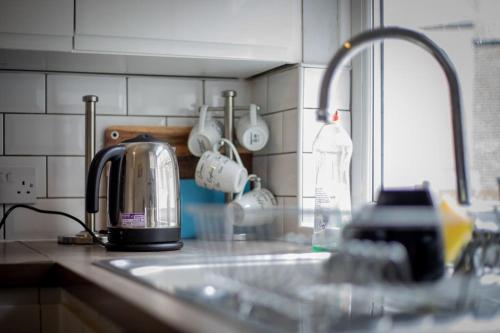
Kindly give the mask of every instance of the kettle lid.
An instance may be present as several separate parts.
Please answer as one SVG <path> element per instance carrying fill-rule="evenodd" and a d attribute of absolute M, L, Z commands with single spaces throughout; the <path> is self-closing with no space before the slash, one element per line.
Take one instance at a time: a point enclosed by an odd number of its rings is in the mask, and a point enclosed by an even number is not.
<path fill-rule="evenodd" d="M 135 137 L 127 140 L 122 141 L 122 143 L 126 143 L 145 142 L 160 142 L 164 143 L 164 142 L 149 134 L 140 134 Z"/>

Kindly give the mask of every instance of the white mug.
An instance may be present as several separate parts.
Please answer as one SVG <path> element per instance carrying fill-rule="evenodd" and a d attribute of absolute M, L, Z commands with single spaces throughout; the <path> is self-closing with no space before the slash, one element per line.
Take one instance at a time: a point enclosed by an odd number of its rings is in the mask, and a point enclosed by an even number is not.
<path fill-rule="evenodd" d="M 269 129 L 266 123 L 257 113 L 258 107 L 254 104 L 250 104 L 250 109 L 247 115 L 243 116 L 238 122 L 236 126 L 236 135 L 239 142 L 243 147 L 251 151 L 257 151 L 262 149 L 267 144 L 269 137 Z"/>
<path fill-rule="evenodd" d="M 228 140 L 222 139 L 214 145 L 212 151 L 208 150 L 204 152 L 197 164 L 195 172 L 195 180 L 197 185 L 209 189 L 231 193 L 238 193 L 242 191 L 247 181 L 248 173 L 242 162 L 237 150 L 233 144 Z M 218 151 L 222 145 L 227 144 L 232 150 L 236 160 L 236 162 L 223 155 Z"/>
<path fill-rule="evenodd" d="M 233 224 L 239 226 L 252 226 L 265 224 L 273 221 L 274 212 L 272 210 L 278 207 L 277 201 L 273 194 L 267 189 L 261 187 L 261 182 L 259 177 L 253 174 L 248 176 L 248 181 L 254 181 L 255 185 L 254 189 L 244 194 L 240 192 L 235 200 L 230 203 L 228 207 L 233 215 Z M 266 209 L 272 209 L 270 211 L 266 211 Z"/>
<path fill-rule="evenodd" d="M 199 121 L 191 130 L 188 140 L 188 149 L 193 155 L 199 157 L 206 151 L 212 149 L 213 145 L 217 143 L 223 136 L 223 124 L 217 120 L 212 118 L 208 112 L 208 106 L 202 105 L 200 108 L 200 116 Z"/>

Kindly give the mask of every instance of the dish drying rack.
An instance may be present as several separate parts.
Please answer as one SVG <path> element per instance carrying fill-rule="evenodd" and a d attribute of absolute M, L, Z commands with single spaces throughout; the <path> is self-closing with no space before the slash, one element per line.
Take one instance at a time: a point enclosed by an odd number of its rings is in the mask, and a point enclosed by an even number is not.
<path fill-rule="evenodd" d="M 189 210 L 196 222 L 197 236 L 206 255 L 204 259 L 209 268 L 205 275 L 206 284 L 194 289 L 176 291 L 177 295 L 211 307 L 249 322 L 266 331 L 287 332 L 376 331 L 418 330 L 442 332 L 467 323 L 474 323 L 479 319 L 493 322 L 500 309 L 500 256 L 494 263 L 490 261 L 481 262 L 490 265 L 487 270 L 478 270 L 478 262 L 473 266 L 464 265 L 465 259 L 459 262 L 456 269 L 450 268 L 446 276 L 437 282 L 417 284 L 410 282 L 409 262 L 404 247 L 398 244 L 376 243 L 368 241 L 349 241 L 330 253 L 310 253 L 310 242 L 298 235 L 283 233 L 283 219 L 296 219 L 300 216 L 313 215 L 314 211 L 281 208 L 255 211 L 251 213 L 268 217 L 269 224 L 246 226 L 243 231 L 252 236 L 255 245 L 263 255 L 255 254 L 222 259 L 217 254 L 222 249 L 231 249 L 239 244 L 232 242 L 233 214 L 227 206 L 198 206 Z M 298 253 L 291 253 L 273 255 L 271 250 L 276 242 L 296 243 Z M 488 235 L 484 231 L 475 236 L 482 247 L 490 241 L 497 244 L 497 254 L 500 254 L 500 234 Z M 330 212 L 329 216 L 340 220 L 338 212 Z M 500 319 L 492 327 L 500 327 Z M 462 267 L 471 267 L 468 271 Z"/>

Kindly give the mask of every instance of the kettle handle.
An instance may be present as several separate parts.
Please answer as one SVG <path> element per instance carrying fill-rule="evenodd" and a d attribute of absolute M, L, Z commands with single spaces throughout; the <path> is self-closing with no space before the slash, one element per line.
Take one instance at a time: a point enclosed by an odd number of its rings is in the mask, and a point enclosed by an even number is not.
<path fill-rule="evenodd" d="M 99 209 L 99 187 L 103 169 L 108 161 L 112 161 L 111 169 L 109 192 L 109 206 L 112 211 L 114 206 L 115 207 L 118 201 L 117 194 L 120 170 L 121 168 L 121 162 L 126 148 L 122 145 L 116 145 L 100 150 L 94 157 L 88 170 L 86 194 L 86 209 L 88 213 L 96 213 Z"/>

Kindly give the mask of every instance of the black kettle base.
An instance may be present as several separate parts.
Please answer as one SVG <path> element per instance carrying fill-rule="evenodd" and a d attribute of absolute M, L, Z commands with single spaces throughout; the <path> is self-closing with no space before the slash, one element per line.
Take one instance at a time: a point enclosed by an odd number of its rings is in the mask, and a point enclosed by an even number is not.
<path fill-rule="evenodd" d="M 141 252 L 164 251 L 172 251 L 181 249 L 183 246 L 182 240 L 177 242 L 157 243 L 128 244 L 124 244 L 106 243 L 105 247 L 109 251 L 118 251 L 137 252 Z"/>

